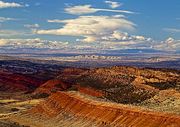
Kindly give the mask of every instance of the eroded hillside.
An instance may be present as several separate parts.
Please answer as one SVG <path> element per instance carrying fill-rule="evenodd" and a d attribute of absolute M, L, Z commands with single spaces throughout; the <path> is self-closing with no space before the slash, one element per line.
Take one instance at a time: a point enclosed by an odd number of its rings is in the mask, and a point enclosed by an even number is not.
<path fill-rule="evenodd" d="M 179 71 L 163 69 L 149 69 L 132 67 L 116 66 L 117 67 L 88 69 L 76 68 L 65 68 L 58 71 L 58 75 L 42 84 L 30 94 L 29 99 L 32 101 L 37 99 L 40 100 L 45 100 L 42 102 L 40 101 L 31 107 L 10 116 L 8 120 L 19 124 L 20 125 L 25 125 L 35 127 L 64 127 L 68 126 L 77 127 L 87 127 L 91 126 L 98 127 L 131 127 L 129 126 L 136 127 L 155 127 L 153 126 L 164 127 L 169 126 L 178 127 L 180 119 L 180 75 Z"/>

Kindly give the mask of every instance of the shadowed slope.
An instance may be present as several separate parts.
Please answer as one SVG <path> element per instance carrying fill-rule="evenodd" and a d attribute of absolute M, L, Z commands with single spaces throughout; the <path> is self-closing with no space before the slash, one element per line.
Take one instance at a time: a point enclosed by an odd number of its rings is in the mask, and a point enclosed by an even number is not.
<path fill-rule="evenodd" d="M 19 74 L 15 74 L 8 72 L 4 72 L 0 71 L 0 91 L 14 91 L 12 92 L 19 91 L 29 91 L 29 90 L 31 91 L 36 88 L 40 86 L 44 81 L 45 80 L 40 80 L 36 78 L 29 76 L 27 76 Z"/>

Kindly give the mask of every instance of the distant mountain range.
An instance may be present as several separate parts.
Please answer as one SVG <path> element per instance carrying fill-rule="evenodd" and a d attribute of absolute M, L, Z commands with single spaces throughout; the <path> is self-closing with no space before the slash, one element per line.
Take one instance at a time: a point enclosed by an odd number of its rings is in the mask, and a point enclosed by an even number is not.
<path fill-rule="evenodd" d="M 134 53 L 139 53 L 137 54 L 144 53 L 160 53 L 158 54 L 163 53 L 180 53 L 180 51 L 167 51 L 152 49 L 126 49 L 110 50 L 105 50 L 100 52 L 94 51 L 83 51 L 81 52 L 77 51 L 79 52 L 73 51 L 75 52 L 63 51 L 62 53 L 62 50 L 50 49 L 46 48 L 48 49 L 43 48 L 45 49 L 29 48 L 25 48 L 21 49 L 21 48 L 16 49 L 12 49 L 8 50 L 5 48 L 0 48 L 0 53 L 24 53 L 26 54 L 37 53 L 41 54 L 40 53 L 44 54 L 48 52 L 50 54 L 56 53 L 57 55 L 57 53 L 72 54 L 102 54 L 100 53 L 107 54 L 105 53 L 109 54 L 111 53 L 115 54 Z"/>

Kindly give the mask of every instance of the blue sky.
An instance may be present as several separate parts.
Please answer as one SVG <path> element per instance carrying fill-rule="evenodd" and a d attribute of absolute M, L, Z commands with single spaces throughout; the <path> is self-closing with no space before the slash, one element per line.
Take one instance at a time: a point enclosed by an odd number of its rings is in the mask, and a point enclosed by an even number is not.
<path fill-rule="evenodd" d="M 159 50 L 168 50 L 179 51 L 180 35 L 180 0 L 152 0 L 148 1 L 142 0 L 91 0 L 29 0 L 0 0 L 0 47 L 27 48 L 30 44 L 34 48 L 49 47 L 44 44 L 50 45 L 51 49 L 53 49 L 53 44 L 57 43 L 61 49 L 74 49 L 79 50 L 92 48 L 92 50 L 100 49 L 103 50 L 107 49 L 111 50 L 115 49 L 140 48 L 151 48 Z M 38 46 L 37 46 L 34 41 L 39 39 Z M 12 42 L 16 39 L 17 43 Z M 66 45 L 64 48 L 63 41 Z M 33 42 L 29 42 L 30 39 Z M 58 44 L 63 44 L 62 46 Z M 83 27 L 81 27 L 83 23 Z"/>

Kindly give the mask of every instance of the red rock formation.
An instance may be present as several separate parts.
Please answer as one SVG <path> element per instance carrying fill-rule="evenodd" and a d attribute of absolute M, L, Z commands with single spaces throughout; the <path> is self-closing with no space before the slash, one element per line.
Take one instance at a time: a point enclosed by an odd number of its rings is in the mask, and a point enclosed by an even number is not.
<path fill-rule="evenodd" d="M 72 86 L 72 85 L 76 84 L 75 81 L 78 76 L 85 71 L 84 69 L 72 68 L 66 68 L 55 78 L 57 79 L 52 79 L 43 84 L 38 88 L 35 90 L 34 94 L 39 94 L 44 93 L 49 94 L 53 93 L 57 91 L 62 91 L 66 90 Z"/>
<path fill-rule="evenodd" d="M 41 93 L 45 93 L 50 94 L 57 91 L 60 91 L 68 89 L 68 88 L 72 86 L 70 84 L 66 84 L 61 81 L 62 80 L 57 79 L 53 79 L 51 80 L 50 80 L 45 83 L 38 88 L 34 93 L 35 94 Z"/>
<path fill-rule="evenodd" d="M 148 111 L 143 109 L 139 109 L 136 107 L 132 107 L 119 104 L 115 104 L 113 103 L 96 101 L 94 100 L 85 98 L 78 94 L 73 93 L 59 92 L 54 94 L 46 101 L 39 105 L 28 112 L 30 114 L 37 114 L 35 115 L 41 114 L 41 116 L 45 116 L 49 121 L 50 123 L 51 119 L 55 118 L 64 113 L 72 115 L 76 121 L 83 119 L 83 121 L 91 121 L 90 123 L 86 122 L 85 122 L 87 126 L 91 126 L 94 122 L 96 126 L 100 127 L 104 126 L 121 127 L 179 127 L 180 123 L 180 116 L 179 116 L 157 112 Z M 64 121 L 66 121 L 66 118 L 64 118 Z M 73 123 L 70 125 L 73 126 Z M 62 122 L 62 119 L 58 119 L 61 120 Z"/>

